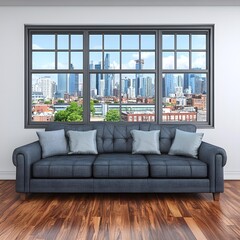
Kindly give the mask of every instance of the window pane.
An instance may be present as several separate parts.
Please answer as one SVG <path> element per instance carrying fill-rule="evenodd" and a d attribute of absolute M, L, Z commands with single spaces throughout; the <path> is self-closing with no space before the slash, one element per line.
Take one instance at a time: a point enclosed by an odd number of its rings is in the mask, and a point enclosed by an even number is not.
<path fill-rule="evenodd" d="M 139 35 L 122 35 L 122 49 L 130 49 L 128 50 L 135 49 L 139 49 Z"/>
<path fill-rule="evenodd" d="M 192 48 L 193 50 L 198 49 L 196 50 L 206 49 L 206 35 L 192 35 Z"/>
<path fill-rule="evenodd" d="M 174 35 L 163 35 L 162 38 L 162 49 L 165 50 L 171 50 L 175 48 L 174 45 L 175 45 L 174 41 L 175 43 L 174 39 Z"/>
<path fill-rule="evenodd" d="M 77 100 L 83 96 L 83 74 L 73 73 L 68 74 L 66 73 L 60 73 L 56 75 L 58 76 L 57 77 L 56 81 L 57 85 L 57 90 L 55 96 L 56 101 L 57 103 L 59 99 L 64 99 L 64 103 L 69 103 L 74 100 Z M 71 64 L 70 69 L 74 69 L 72 65 Z"/>
<path fill-rule="evenodd" d="M 90 69 L 102 69 L 102 52 L 90 52 L 90 59 L 89 57 L 90 63 Z"/>
<path fill-rule="evenodd" d="M 104 49 L 109 50 L 120 49 L 120 35 L 104 35 Z"/>
<path fill-rule="evenodd" d="M 154 74 L 141 74 L 135 73 L 137 74 L 122 74 L 121 82 L 122 84 L 121 97 L 122 95 L 122 103 L 149 103 L 153 102 L 153 99 L 155 95 L 155 79 Z"/>
<path fill-rule="evenodd" d="M 105 52 L 104 55 L 104 69 L 120 69 L 120 53 L 118 52 Z"/>
<path fill-rule="evenodd" d="M 122 69 L 142 69 L 142 66 L 139 61 L 139 52 L 122 52 Z"/>
<path fill-rule="evenodd" d="M 74 73 L 70 73 L 69 76 L 69 91 L 70 99 L 75 100 L 79 99 L 77 98 L 83 96 L 83 75 L 81 74 Z M 71 69 L 73 69 L 73 67 L 71 64 Z"/>
<path fill-rule="evenodd" d="M 142 65 L 142 69 L 155 69 L 155 52 L 141 52 Z"/>
<path fill-rule="evenodd" d="M 74 73 L 70 74 L 65 73 L 55 74 L 44 74 L 32 74 L 32 121 L 36 122 L 60 121 L 69 122 L 82 121 L 83 118 L 82 113 L 82 104 L 83 82 L 83 75 Z M 68 108 L 73 109 L 70 111 L 64 111 Z M 70 104 L 74 101 L 73 105 Z"/>
<path fill-rule="evenodd" d="M 71 63 L 74 69 L 83 69 L 83 53 L 81 52 L 71 52 Z"/>
<path fill-rule="evenodd" d="M 162 65 L 163 69 L 173 69 L 175 68 L 174 61 L 174 52 L 163 52 L 162 55 Z"/>
<path fill-rule="evenodd" d="M 189 35 L 177 35 L 177 49 L 189 49 Z"/>
<path fill-rule="evenodd" d="M 58 52 L 57 56 L 58 54 L 58 58 L 57 67 L 59 69 L 69 69 L 69 53 L 67 52 Z"/>
<path fill-rule="evenodd" d="M 58 49 L 69 49 L 69 36 L 67 35 L 58 35 L 57 38 L 57 45 Z"/>
<path fill-rule="evenodd" d="M 177 69 L 189 69 L 189 52 L 177 52 Z"/>
<path fill-rule="evenodd" d="M 206 52 L 192 52 L 192 69 L 206 69 Z"/>
<path fill-rule="evenodd" d="M 120 75 L 118 74 L 104 74 L 98 73 L 96 74 L 90 74 L 90 95 L 93 102 L 94 108 L 94 115 L 92 112 L 91 117 L 91 121 L 105 121 L 103 120 L 110 121 L 115 121 L 115 120 L 119 121 L 120 114 L 119 113 L 120 90 L 119 91 L 120 85 L 120 81 L 119 83 Z M 108 112 L 108 119 L 106 119 L 106 116 Z M 116 113 L 116 109 L 117 111 L 118 113 Z"/>
<path fill-rule="evenodd" d="M 207 81 L 206 74 L 201 74 L 188 73 L 184 74 L 163 74 L 163 90 L 162 97 L 163 106 L 162 113 L 163 121 L 206 121 L 206 109 L 207 95 L 206 97 L 207 87 Z"/>
<path fill-rule="evenodd" d="M 83 36 L 81 35 L 71 35 L 71 49 L 75 49 L 78 50 L 83 49 Z"/>
<path fill-rule="evenodd" d="M 32 55 L 32 69 L 55 69 L 55 53 L 53 52 L 33 52 Z"/>
<path fill-rule="evenodd" d="M 121 92 L 121 103 L 122 101 L 121 116 L 122 120 L 132 122 L 155 121 L 155 79 L 154 74 L 123 74 L 121 78 L 122 87 Z"/>
<path fill-rule="evenodd" d="M 54 105 L 53 100 L 55 96 L 53 95 L 56 91 L 56 83 L 57 75 L 55 74 L 33 74 L 32 77 L 32 93 L 31 91 L 32 97 L 32 121 L 37 122 L 45 122 L 54 121 Z"/>
<path fill-rule="evenodd" d="M 155 35 L 141 35 L 141 49 L 146 50 L 144 49 L 148 50 L 151 49 L 151 50 L 155 49 Z"/>
<path fill-rule="evenodd" d="M 50 35 L 44 35 L 40 34 L 42 35 L 32 35 L 32 49 L 43 49 L 47 50 L 51 49 L 55 49 L 55 36 L 54 34 Z"/>
<path fill-rule="evenodd" d="M 90 45 L 90 49 L 102 49 L 102 35 L 90 35 L 89 37 Z"/>

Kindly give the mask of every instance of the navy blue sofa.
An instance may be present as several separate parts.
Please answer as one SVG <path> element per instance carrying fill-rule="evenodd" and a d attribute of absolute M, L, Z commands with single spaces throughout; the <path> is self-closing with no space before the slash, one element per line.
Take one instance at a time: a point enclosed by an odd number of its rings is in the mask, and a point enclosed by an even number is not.
<path fill-rule="evenodd" d="M 97 155 L 69 155 L 53 156 L 42 159 L 41 145 L 38 141 L 16 148 L 13 153 L 13 162 L 16 167 L 16 191 L 24 194 L 31 193 L 110 193 L 118 192 L 137 193 L 164 193 L 168 192 L 175 193 L 213 193 L 214 200 L 218 200 L 221 192 L 224 192 L 224 183 L 223 168 L 226 163 L 227 157 L 224 149 L 205 142 L 202 142 L 199 148 L 197 158 L 168 155 L 168 153 L 174 138 L 176 129 L 191 132 L 196 132 L 196 127 L 191 124 L 164 124 L 160 125 L 152 123 L 105 123 L 79 124 L 55 123 L 49 125 L 45 131 L 64 129 L 65 131 L 72 130 L 84 131 L 97 129 Z M 160 139 L 159 137 L 161 155 L 147 154 L 132 154 L 132 144 L 133 140 L 130 131 L 134 129 L 147 131 L 154 130 L 160 130 Z"/>

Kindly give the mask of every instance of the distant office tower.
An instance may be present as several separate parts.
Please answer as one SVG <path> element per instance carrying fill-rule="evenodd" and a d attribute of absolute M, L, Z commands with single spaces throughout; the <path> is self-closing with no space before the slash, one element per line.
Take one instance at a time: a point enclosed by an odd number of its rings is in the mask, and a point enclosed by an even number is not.
<path fill-rule="evenodd" d="M 56 91 L 56 84 L 49 76 L 45 76 L 43 77 L 39 77 L 41 78 L 37 79 L 36 83 L 33 84 L 32 88 L 32 92 L 42 92 L 44 97 L 48 99 L 52 99 L 53 98 Z"/>
<path fill-rule="evenodd" d="M 196 93 L 195 84 L 196 84 L 195 80 L 195 76 L 197 75 L 193 74 L 186 74 L 188 73 L 184 74 L 184 82 L 183 89 L 184 87 L 184 92 L 187 92 L 192 94 Z"/>
<path fill-rule="evenodd" d="M 140 83 L 142 78 L 142 74 L 136 74 L 135 84 L 134 88 L 135 86 L 135 95 L 136 97 L 140 95 L 141 95 L 140 90 Z M 144 61 L 144 59 L 139 60 L 138 58 L 136 61 L 135 59 L 136 65 L 136 70 L 140 70 L 143 69 Z"/>
<path fill-rule="evenodd" d="M 97 95 L 99 95 L 103 96 L 105 95 L 101 95 L 100 92 L 100 81 L 102 78 L 102 74 L 100 73 L 96 73 L 95 78 L 96 83 Z M 101 61 L 99 64 L 95 64 L 95 69 L 97 70 L 101 70 Z"/>
<path fill-rule="evenodd" d="M 164 82 L 163 87 L 164 85 L 163 93 L 163 97 L 169 97 L 171 93 L 172 94 L 175 94 L 175 88 L 177 85 L 177 81 L 173 74 L 165 74 L 165 76 L 163 80 Z"/>
<path fill-rule="evenodd" d="M 206 78 L 202 77 L 198 75 L 196 75 L 195 78 L 195 93 L 197 94 L 201 94 L 206 93 L 207 88 L 205 87 L 207 87 L 206 84 Z"/>
<path fill-rule="evenodd" d="M 69 77 L 69 94 L 73 96 L 79 96 L 79 75 L 75 73 L 71 73 Z M 70 66 L 70 70 L 74 70 L 74 67 L 72 63 Z"/>
<path fill-rule="evenodd" d="M 67 85 L 68 85 L 67 82 L 67 74 L 58 74 L 57 89 L 57 93 L 56 95 L 60 98 L 64 98 L 64 94 L 68 92 Z"/>
<path fill-rule="evenodd" d="M 100 96 L 104 96 L 105 84 L 105 80 L 104 79 L 100 79 L 99 82 L 99 94 Z"/>
<path fill-rule="evenodd" d="M 112 96 L 112 74 L 105 74 L 105 96 Z M 104 61 L 104 69 L 110 69 L 110 54 L 107 53 Z"/>
<path fill-rule="evenodd" d="M 122 92 L 123 94 L 127 94 L 128 93 L 128 89 L 130 86 L 130 79 L 129 79 L 125 77 L 125 79 L 122 79 Z"/>
<path fill-rule="evenodd" d="M 145 80 L 145 87 L 146 91 L 145 96 L 148 97 L 153 97 L 154 95 L 154 91 L 153 87 L 152 78 L 150 77 L 146 77 Z"/>

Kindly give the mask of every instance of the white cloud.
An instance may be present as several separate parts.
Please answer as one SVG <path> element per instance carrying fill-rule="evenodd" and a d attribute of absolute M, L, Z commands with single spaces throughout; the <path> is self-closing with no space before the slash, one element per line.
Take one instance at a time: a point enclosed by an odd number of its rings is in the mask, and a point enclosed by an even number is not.
<path fill-rule="evenodd" d="M 184 55 L 180 55 L 180 57 L 178 57 L 177 62 L 177 68 L 180 69 L 189 69 L 189 59 L 188 57 Z"/>
<path fill-rule="evenodd" d="M 136 67 L 136 61 L 134 60 L 130 60 L 127 64 L 123 64 L 122 68 L 125 69 L 135 69 Z"/>
<path fill-rule="evenodd" d="M 169 57 L 164 57 L 163 60 L 163 69 L 173 69 L 174 67 L 174 56 L 167 56 Z"/>
<path fill-rule="evenodd" d="M 35 51 L 36 50 L 43 49 L 43 48 L 36 44 L 33 44 L 32 47 Z"/>
<path fill-rule="evenodd" d="M 207 69 L 206 68 L 206 57 L 205 53 L 199 53 L 196 55 L 197 56 L 193 58 L 192 67 L 193 68 Z"/>
<path fill-rule="evenodd" d="M 155 53 L 153 52 L 142 52 L 141 54 L 141 58 L 144 59 L 150 58 L 155 56 Z"/>
<path fill-rule="evenodd" d="M 120 69 L 120 64 L 115 61 L 114 61 L 110 63 L 110 68 L 113 69 Z"/>

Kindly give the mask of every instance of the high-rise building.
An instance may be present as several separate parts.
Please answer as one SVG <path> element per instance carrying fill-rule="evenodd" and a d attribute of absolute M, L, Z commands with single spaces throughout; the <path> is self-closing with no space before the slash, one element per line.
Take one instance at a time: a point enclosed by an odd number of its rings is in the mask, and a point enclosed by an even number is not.
<path fill-rule="evenodd" d="M 104 96 L 105 84 L 105 80 L 104 79 L 100 79 L 99 82 L 99 94 L 100 96 Z"/>
<path fill-rule="evenodd" d="M 32 92 L 42 92 L 44 97 L 48 99 L 52 99 L 53 98 L 56 91 L 56 83 L 48 76 L 43 76 L 45 77 L 41 77 L 38 79 L 36 81 L 33 85 L 32 88 Z"/>
<path fill-rule="evenodd" d="M 135 95 L 136 97 L 140 95 L 141 95 L 140 90 L 140 83 L 142 78 L 142 74 L 136 74 L 135 85 Z M 135 59 L 136 65 L 136 70 L 139 70 L 143 69 L 144 61 L 144 59 L 139 60 L 138 58 L 136 61 Z"/>
<path fill-rule="evenodd" d="M 112 94 L 112 74 L 105 74 L 105 96 L 111 96 Z M 110 69 L 110 55 L 108 52 L 105 57 L 104 64 L 104 69 Z"/>
<path fill-rule="evenodd" d="M 68 92 L 67 85 L 68 87 L 67 80 L 67 74 L 58 74 L 57 89 L 57 96 L 60 98 L 64 98 L 64 94 Z"/>
<path fill-rule="evenodd" d="M 173 74 L 165 74 L 164 81 L 163 97 L 169 97 L 171 94 L 175 94 L 175 87 L 177 87 L 177 80 L 174 76 Z"/>
<path fill-rule="evenodd" d="M 75 73 L 71 73 L 69 76 L 69 94 L 73 96 L 79 96 L 79 75 Z M 74 67 L 72 63 L 70 66 L 70 70 L 74 70 Z"/>
<path fill-rule="evenodd" d="M 95 77 L 96 85 L 97 95 L 99 95 L 104 96 L 100 94 L 101 89 L 100 88 L 100 81 L 102 78 L 102 74 L 100 73 L 96 73 L 96 79 Z M 98 63 L 100 64 L 95 64 L 95 69 L 97 70 L 101 70 L 101 62 Z"/>
<path fill-rule="evenodd" d="M 128 90 L 128 89 L 130 86 L 130 79 L 129 79 L 125 77 L 125 79 L 122 79 L 122 92 L 123 94 L 127 94 Z"/>

